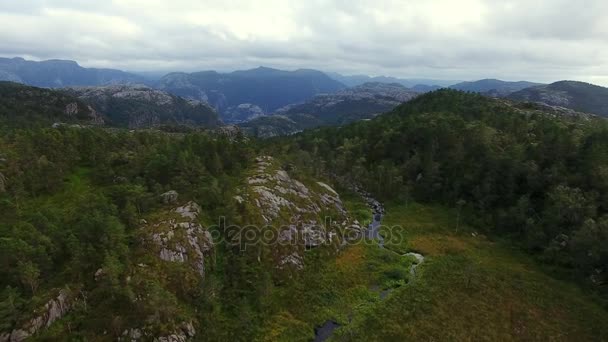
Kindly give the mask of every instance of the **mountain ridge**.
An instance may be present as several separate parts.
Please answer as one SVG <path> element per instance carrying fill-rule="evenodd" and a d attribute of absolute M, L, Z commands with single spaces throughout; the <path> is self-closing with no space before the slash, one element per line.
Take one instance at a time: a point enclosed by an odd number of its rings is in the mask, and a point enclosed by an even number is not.
<path fill-rule="evenodd" d="M 452 85 L 448 88 L 464 91 L 483 93 L 495 97 L 504 97 L 514 92 L 530 87 L 542 85 L 543 84 L 525 81 L 505 81 L 497 79 L 482 79 L 475 81 L 463 82 Z"/>
<path fill-rule="evenodd" d="M 559 106 L 583 112 L 593 113 L 604 117 L 608 117 L 608 88 L 584 82 L 576 81 L 560 81 L 547 85 L 529 88 L 513 93 L 508 96 L 509 99 L 520 101 L 539 102 L 554 106 Z"/>
<path fill-rule="evenodd" d="M 40 61 L 32 61 L 19 57 L 13 58 L 0 58 L 0 80 L 4 80 L 18 82 L 40 87 L 57 88 L 72 86 L 93 86 L 123 83 L 145 83 L 146 79 L 140 76 L 116 69 L 86 68 L 82 67 L 76 61 L 70 60 L 55 59 Z"/>

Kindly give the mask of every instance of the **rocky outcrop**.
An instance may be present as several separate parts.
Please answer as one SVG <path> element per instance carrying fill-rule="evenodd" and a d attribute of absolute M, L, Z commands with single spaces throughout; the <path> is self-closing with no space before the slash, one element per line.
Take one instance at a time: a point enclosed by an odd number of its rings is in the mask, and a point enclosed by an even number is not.
<path fill-rule="evenodd" d="M 190 340 L 195 337 L 196 331 L 192 322 L 186 322 L 188 323 L 183 323 L 170 334 L 162 336 L 155 336 L 149 327 L 143 328 L 134 328 L 126 330 L 122 333 L 122 337 L 117 340 L 122 341 L 129 341 L 133 342 L 140 341 L 169 342 L 185 342 Z"/>
<path fill-rule="evenodd" d="M 177 202 L 177 200 L 179 195 L 175 190 L 171 190 L 169 191 L 164 193 L 160 195 L 162 202 L 166 204 L 171 204 Z"/>
<path fill-rule="evenodd" d="M 298 180 L 292 178 L 287 171 L 278 166 L 272 157 L 263 156 L 256 159 L 256 164 L 251 176 L 247 178 L 247 185 L 243 192 L 234 198 L 238 204 L 251 203 L 258 209 L 259 216 L 263 222 L 277 233 L 277 242 L 278 246 L 274 251 L 277 255 L 277 267 L 282 268 L 288 266 L 303 268 L 303 250 L 326 245 L 341 246 L 347 239 L 361 236 L 364 230 L 357 221 L 350 218 L 337 192 L 325 183 L 318 182 L 307 185 Z"/>
<path fill-rule="evenodd" d="M 222 118 L 224 122 L 229 123 L 235 123 L 247 121 L 265 115 L 264 111 L 259 106 L 252 104 L 248 103 L 244 103 L 237 106 L 230 107 L 222 114 Z"/>
<path fill-rule="evenodd" d="M 19 328 L 14 330 L 9 335 L 8 333 L 0 334 L 0 341 L 20 342 L 26 339 L 40 331 L 49 327 L 56 321 L 60 319 L 70 310 L 72 303 L 69 292 L 66 290 L 60 290 L 57 296 L 46 303 L 39 311 L 34 313 L 34 317 L 28 321 Z"/>
<path fill-rule="evenodd" d="M 238 138 L 243 136 L 243 133 L 239 126 L 232 125 L 225 125 L 227 126 L 222 126 L 215 129 L 214 132 L 219 135 L 222 136 L 226 137 L 231 140 L 234 140 Z"/>
<path fill-rule="evenodd" d="M 203 228 L 197 219 L 201 212 L 200 206 L 194 202 L 190 202 L 172 210 L 169 214 L 169 218 L 158 223 L 144 226 L 147 238 L 157 250 L 160 259 L 168 262 L 189 263 L 202 279 L 205 274 L 205 255 L 209 253 L 213 247 L 213 240 L 209 231 Z"/>
<path fill-rule="evenodd" d="M 173 104 L 174 98 L 170 95 L 160 90 L 156 90 L 142 85 L 132 86 L 134 85 L 109 85 L 111 86 L 91 87 L 76 87 L 68 89 L 67 91 L 75 93 L 79 97 L 83 99 L 110 97 L 120 99 L 131 99 L 145 102 L 159 106 L 163 106 Z"/>
<path fill-rule="evenodd" d="M 409 253 L 404 254 L 404 256 L 409 257 L 413 257 L 416 261 L 411 265 L 410 270 L 411 279 L 414 280 L 416 276 L 416 271 L 417 267 L 423 263 L 425 259 L 424 256 L 418 253 L 413 252 L 409 252 Z"/>

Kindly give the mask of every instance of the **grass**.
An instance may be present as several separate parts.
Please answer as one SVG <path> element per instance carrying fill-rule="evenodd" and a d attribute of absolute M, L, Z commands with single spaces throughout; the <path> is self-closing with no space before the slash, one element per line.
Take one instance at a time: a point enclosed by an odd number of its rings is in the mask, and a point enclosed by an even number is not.
<path fill-rule="evenodd" d="M 378 248 L 376 243 L 370 244 L 361 243 L 349 246 L 328 262 L 321 250 L 313 250 L 306 254 L 306 267 L 297 279 L 287 287 L 276 289 L 275 297 L 272 301 L 277 312 L 266 319 L 261 329 L 260 340 L 266 340 L 269 335 L 276 341 L 293 341 L 295 336 L 311 337 L 315 327 L 319 326 L 328 320 L 333 320 L 342 325 L 347 325 L 357 317 L 364 316 L 366 311 L 381 301 L 380 294 L 382 290 L 400 286 L 408 282 L 410 260 L 384 249 Z"/>
<path fill-rule="evenodd" d="M 346 208 L 353 218 L 357 220 L 363 227 L 368 226 L 372 222 L 373 216 L 372 210 L 370 208 L 359 195 L 353 192 L 341 192 L 341 199 L 344 204 Z"/>
<path fill-rule="evenodd" d="M 536 340 L 540 341 L 563 340 L 608 340 L 608 313 L 575 285 L 554 279 L 547 275 L 526 255 L 505 245 L 487 240 L 484 236 L 476 235 L 466 226 L 455 227 L 456 212 L 442 207 L 415 204 L 407 207 L 399 206 L 389 207 L 384 223 L 392 227 L 389 232 L 385 227 L 384 234 L 401 234 L 405 239 L 387 241 L 387 247 L 398 250 L 414 250 L 427 255 L 424 264 L 418 269 L 419 279 L 407 286 L 393 291 L 386 301 L 368 308 L 366 315 L 337 331 L 334 340 L 433 340 L 484 341 Z"/>

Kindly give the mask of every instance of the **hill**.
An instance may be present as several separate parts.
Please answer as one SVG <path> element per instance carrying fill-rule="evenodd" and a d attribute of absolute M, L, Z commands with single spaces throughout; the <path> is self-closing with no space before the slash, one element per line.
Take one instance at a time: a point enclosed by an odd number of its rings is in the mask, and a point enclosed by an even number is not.
<path fill-rule="evenodd" d="M 162 91 L 143 86 L 111 85 L 113 86 L 95 87 L 65 88 L 61 91 L 77 97 L 90 105 L 98 112 L 103 114 L 107 119 L 107 124 L 117 127 L 140 128 L 156 127 L 161 125 L 182 126 L 214 127 L 219 124 L 218 117 L 214 110 L 204 103 L 188 100 L 167 93 Z"/>
<path fill-rule="evenodd" d="M 602 341 L 608 339 L 608 247 L 608 125 L 604 119 L 557 107 L 512 101 L 446 89 L 421 95 L 373 119 L 261 141 L 244 137 L 231 127 L 223 135 L 200 130 L 177 135 L 156 130 L 101 129 L 96 127 L 39 128 L 15 130 L 0 137 L 0 340 L 193 341 L 305 341 L 329 339 L 334 341 L 475 340 L 519 341 L 538 340 Z M 166 97 L 141 89 L 157 102 Z"/>
<path fill-rule="evenodd" d="M 365 83 L 384 83 L 391 84 L 397 83 L 409 88 L 412 88 L 418 85 L 421 86 L 426 86 L 433 87 L 431 86 L 445 87 L 460 82 L 455 80 L 446 80 L 434 79 L 416 78 L 408 79 L 385 76 L 374 76 L 374 77 L 366 75 L 352 75 L 348 76 L 337 73 L 326 73 L 332 78 L 350 87 L 353 87 L 361 85 Z"/>
<path fill-rule="evenodd" d="M 452 85 L 448 88 L 465 91 L 481 93 L 485 93 L 494 97 L 504 97 L 514 92 L 527 88 L 541 85 L 538 83 L 524 81 L 512 82 L 493 79 L 485 79 L 471 82 L 463 82 Z"/>
<path fill-rule="evenodd" d="M 286 105 L 305 101 L 320 93 L 332 93 L 345 88 L 344 85 L 330 78 L 322 72 L 302 69 L 294 71 L 285 71 L 261 67 L 255 69 L 225 73 L 220 73 L 209 71 L 188 74 L 184 73 L 174 73 L 164 76 L 158 83 L 158 88 L 173 94 L 187 98 L 209 103 L 213 107 L 221 114 L 234 107 L 244 104 L 259 106 L 266 114 Z"/>
<path fill-rule="evenodd" d="M 39 87 L 58 88 L 72 86 L 92 86 L 112 84 L 137 83 L 145 83 L 144 77 L 113 69 L 82 68 L 76 61 L 64 60 L 30 61 L 21 58 L 0 58 L 0 80 L 17 82 Z"/>
<path fill-rule="evenodd" d="M 603 87 L 587 83 L 574 81 L 560 81 L 548 85 L 529 88 L 513 93 L 508 97 L 511 99 L 521 101 L 539 102 L 554 106 L 558 106 L 573 109 L 578 111 L 592 113 L 608 117 L 608 88 Z"/>
<path fill-rule="evenodd" d="M 375 82 L 367 83 L 340 91 L 334 94 L 328 94 L 318 95 L 309 101 L 301 104 L 290 105 L 280 109 L 272 116 L 258 118 L 240 125 L 249 132 L 258 136 L 263 137 L 291 134 L 306 129 L 322 126 L 342 125 L 360 120 L 371 119 L 377 115 L 391 110 L 400 104 L 409 101 L 420 94 L 399 84 L 388 84 Z"/>
<path fill-rule="evenodd" d="M 33 87 L 11 82 L 0 82 L 0 119 L 3 128 L 20 127 L 47 127 L 56 122 L 61 122 L 75 124 L 104 124 L 104 118 L 85 102 L 72 95 L 67 94 L 47 89 Z"/>

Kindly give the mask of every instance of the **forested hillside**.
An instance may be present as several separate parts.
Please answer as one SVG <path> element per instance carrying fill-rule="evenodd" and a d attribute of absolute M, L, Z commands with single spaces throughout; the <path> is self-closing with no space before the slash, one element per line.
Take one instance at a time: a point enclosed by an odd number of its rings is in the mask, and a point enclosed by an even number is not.
<path fill-rule="evenodd" d="M 517 105 L 451 90 L 440 90 L 418 98 L 371 122 L 361 122 L 340 129 L 326 128 L 307 133 L 282 141 L 295 153 L 305 155 L 313 160 L 307 163 L 359 182 L 383 200 L 404 203 L 415 201 L 443 204 L 460 210 L 470 223 L 487 234 L 510 237 L 515 243 L 547 263 L 566 267 L 577 279 L 605 292 L 608 257 L 608 126 L 605 121 L 587 116 L 563 116 L 545 112 L 531 105 Z"/>
<path fill-rule="evenodd" d="M 3 129 L 19 127 L 32 127 L 49 126 L 56 122 L 62 122 L 74 124 L 99 124 L 103 123 L 103 117 L 97 113 L 85 103 L 77 97 L 47 89 L 31 87 L 11 82 L 0 82 L 0 123 Z"/>
<path fill-rule="evenodd" d="M 325 338 L 335 341 L 386 340 L 453 340 L 476 339 L 509 340 L 602 340 L 608 338 L 606 278 L 608 235 L 608 125 L 597 117 L 530 104 L 516 104 L 452 90 L 441 90 L 421 96 L 373 120 L 261 141 L 236 134 L 206 132 L 180 133 L 62 126 L 55 128 L 6 129 L 0 142 L 0 341 L 43 340 L 302 341 Z"/>

